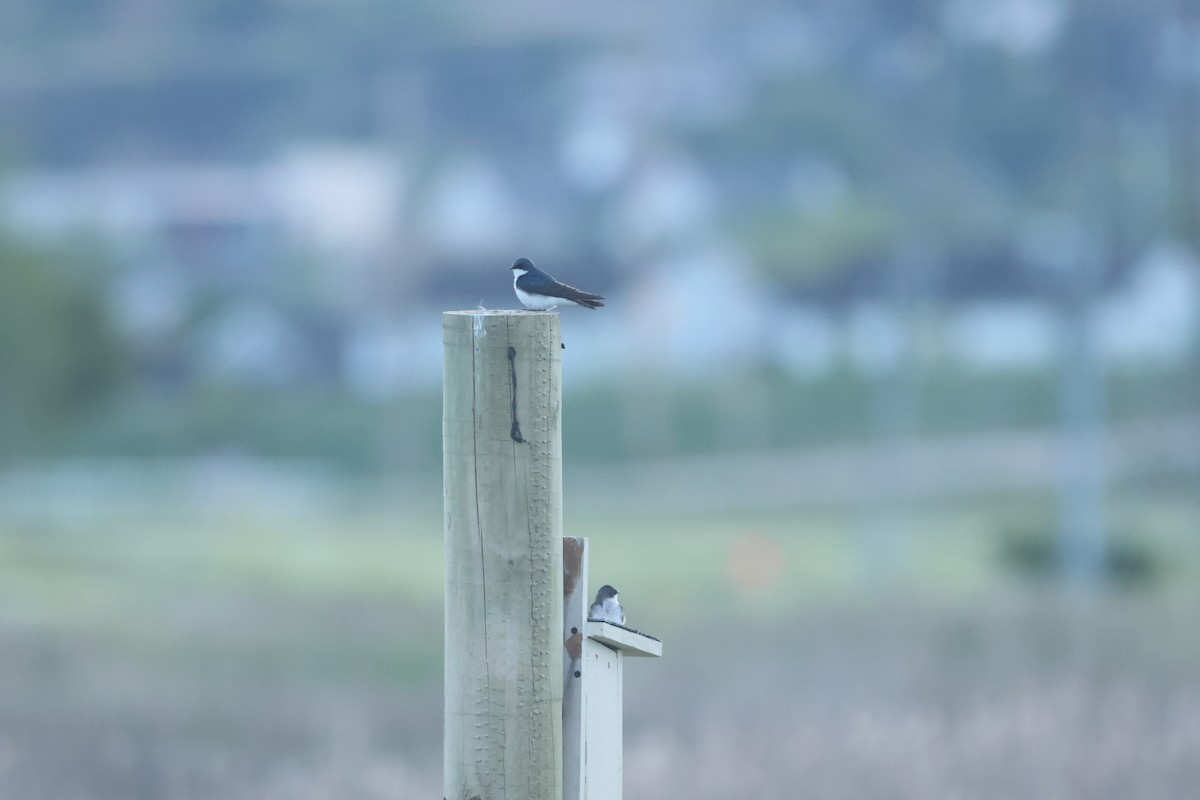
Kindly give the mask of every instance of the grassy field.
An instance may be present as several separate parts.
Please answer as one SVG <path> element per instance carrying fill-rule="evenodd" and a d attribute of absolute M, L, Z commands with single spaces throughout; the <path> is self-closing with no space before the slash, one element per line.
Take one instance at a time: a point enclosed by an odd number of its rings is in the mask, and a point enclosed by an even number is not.
<path fill-rule="evenodd" d="M 584 501 L 567 509 L 567 533 L 591 537 L 593 580 L 619 586 L 632 624 L 664 639 L 665 659 L 632 664 L 627 677 L 627 798 L 827 797 L 1189 797 L 1200 779 L 1200 498 L 1183 490 L 1117 494 L 1110 505 L 1115 528 L 1139 544 L 1151 564 L 1141 583 L 1087 597 L 1005 567 L 999 544 L 1005 530 L 1050 525 L 1055 509 L 1046 496 L 1006 495 L 912 509 L 906 523 L 882 543 L 864 534 L 864 512 L 853 508 L 810 508 L 699 515 L 623 513 Z M 252 508 L 0 516 L 0 798 L 411 798 L 440 796 L 441 516 L 436 504 L 359 501 L 300 516 Z"/>

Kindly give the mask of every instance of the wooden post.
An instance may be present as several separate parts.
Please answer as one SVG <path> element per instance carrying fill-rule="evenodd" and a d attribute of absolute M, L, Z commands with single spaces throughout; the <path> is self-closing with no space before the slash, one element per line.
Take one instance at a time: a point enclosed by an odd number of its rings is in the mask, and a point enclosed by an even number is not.
<path fill-rule="evenodd" d="M 559 800 L 562 796 L 562 636 L 563 605 L 561 449 L 561 334 L 557 312 L 462 311 L 444 313 L 444 410 L 443 423 L 445 547 L 444 796 L 449 800 Z"/>

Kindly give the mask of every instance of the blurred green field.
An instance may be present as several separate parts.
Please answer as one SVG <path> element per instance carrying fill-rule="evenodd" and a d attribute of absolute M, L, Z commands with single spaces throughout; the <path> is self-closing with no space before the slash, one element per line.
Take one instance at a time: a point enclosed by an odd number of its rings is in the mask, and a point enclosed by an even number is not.
<path fill-rule="evenodd" d="M 439 611 L 442 598 L 442 511 L 433 505 L 396 507 L 380 501 L 365 509 L 320 511 L 304 517 L 247 510 L 131 513 L 76 519 L 0 517 L 0 604 L 8 621 L 34 626 L 64 626 L 129 634 L 140 626 L 164 624 L 186 605 L 253 603 L 256 599 L 305 603 L 386 602 L 405 609 Z M 1008 529 L 1052 531 L 1057 513 L 1054 498 L 1035 492 L 912 506 L 884 547 L 895 559 L 883 574 L 869 566 L 873 544 L 863 509 L 841 507 L 659 514 L 642 511 L 603 511 L 588 503 L 565 514 L 566 534 L 591 538 L 594 577 L 628 586 L 626 601 L 648 625 L 677 626 L 693 616 L 695 607 L 710 601 L 731 616 L 764 619 L 792 614 L 818 603 L 860 603 L 882 594 L 977 605 L 1000 592 L 1022 589 L 1021 576 L 1003 567 L 999 538 Z M 1109 505 L 1115 542 L 1137 540 L 1154 562 L 1151 585 L 1140 589 L 1161 596 L 1200 598 L 1200 497 L 1181 489 L 1117 494 Z M 756 578 L 743 587 L 729 571 L 742 543 L 769 542 L 760 558 L 778 563 L 778 578 Z"/>
<path fill-rule="evenodd" d="M 611 582 L 621 589 L 632 624 L 665 640 L 665 659 L 632 665 L 628 675 L 628 797 L 660 796 L 665 773 L 713 760 L 710 748 L 754 743 L 755 752 L 770 752 L 789 736 L 816 736 L 828 760 L 808 767 L 807 775 L 834 783 L 857 768 L 837 759 L 861 745 L 852 729 L 860 715 L 875 715 L 881 748 L 902 747 L 914 712 L 948 736 L 978 714 L 996 714 L 1000 741 L 1037 750 L 1025 737 L 1069 740 L 1094 725 L 1133 724 L 1139 737 L 1163 747 L 1182 736 L 1198 748 L 1169 757 L 1126 787 L 1175 786 L 1200 774 L 1200 730 L 1179 733 L 1171 707 L 1200 707 L 1200 536 L 1200 496 L 1187 490 L 1115 493 L 1109 507 L 1119 536 L 1136 540 L 1152 566 L 1139 582 L 1091 596 L 1060 590 L 1050 580 L 1012 570 L 1000 556 L 1004 531 L 1052 527 L 1056 512 L 1051 497 L 1018 493 L 910 508 L 906 523 L 879 552 L 863 509 L 838 507 L 689 515 L 628 512 L 585 499 L 566 508 L 567 533 L 591 538 L 591 583 Z M 440 507 L 377 501 L 338 505 L 304 516 L 242 509 L 0 517 L 0 797 L 17 799 L 50 797 L 430 797 L 439 788 L 442 570 Z M 780 751 L 777 782 L 759 776 L 757 795 L 739 794 L 723 779 L 697 780 L 688 796 L 786 796 L 791 757 Z M 1060 702 L 1063 690 L 1083 697 L 1043 729 L 1029 731 L 1007 713 L 1022 703 Z M 1114 702 L 1110 690 L 1130 699 L 1132 722 L 1093 720 L 1086 708 Z M 899 765 L 896 774 L 856 797 L 917 790 Z M 1090 762 L 1091 752 L 1045 750 L 1068 771 Z M 933 759 L 958 758 L 944 741 Z M 945 787 L 973 787 L 971 772 Z"/>
<path fill-rule="evenodd" d="M 440 427 L 409 423 L 440 418 L 441 392 L 433 391 L 390 399 L 386 404 L 356 399 L 325 390 L 289 388 L 285 390 L 240 390 L 213 388 L 183 396 L 150 392 L 124 397 L 62 431 L 49 451 L 96 456 L 159 457 L 229 446 L 264 458 L 313 458 L 368 475 L 389 470 L 437 470 L 441 456 Z M 568 385 L 564 395 L 563 434 L 574 459 L 587 463 L 613 463 L 643 455 L 718 453 L 758 448 L 778 449 L 871 440 L 881 390 L 879 381 L 843 370 L 809 380 L 794 379 L 771 369 L 739 375 L 728 385 L 656 383 L 651 376 L 634 376 L 626 385 L 607 381 Z M 933 366 L 915 373 L 911 384 L 912 430 L 918 436 L 939 436 L 1051 426 L 1059 420 L 1061 379 L 1055 370 L 1017 371 L 986 374 Z M 1153 370 L 1148 369 L 1110 371 L 1103 382 L 1107 420 L 1113 423 L 1197 413 L 1200 394 L 1200 369 Z M 747 387 L 753 387 L 758 406 L 748 420 L 745 414 Z M 639 419 L 651 408 L 657 426 L 650 437 Z"/>

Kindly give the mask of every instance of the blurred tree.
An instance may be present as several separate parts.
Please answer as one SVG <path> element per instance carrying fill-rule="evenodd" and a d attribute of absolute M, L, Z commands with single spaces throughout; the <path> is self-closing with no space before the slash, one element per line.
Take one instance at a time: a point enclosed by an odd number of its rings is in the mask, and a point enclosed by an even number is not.
<path fill-rule="evenodd" d="M 16 456 L 50 451 L 74 429 L 79 421 L 114 389 L 123 370 L 124 355 L 97 294 L 80 275 L 74 273 L 51 254 L 22 246 L 0 236 L 0 464 Z"/>
<path fill-rule="evenodd" d="M 755 257 L 755 263 L 768 275 L 786 285 L 794 286 L 826 280 L 841 269 L 884 258 L 891 244 L 895 219 L 887 208 L 857 198 L 828 213 L 812 216 L 794 212 L 756 213 L 740 225 L 738 233 Z"/>

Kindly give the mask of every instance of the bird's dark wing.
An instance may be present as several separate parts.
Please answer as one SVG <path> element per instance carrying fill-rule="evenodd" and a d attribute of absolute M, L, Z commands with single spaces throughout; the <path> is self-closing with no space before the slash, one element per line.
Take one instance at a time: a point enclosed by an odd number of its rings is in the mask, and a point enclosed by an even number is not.
<path fill-rule="evenodd" d="M 538 292 L 549 296 L 558 297 L 578 302 L 583 301 L 596 301 L 603 300 L 604 297 L 596 294 L 585 292 L 574 287 L 556 281 L 546 285 L 540 285 L 536 288 Z"/>
<path fill-rule="evenodd" d="M 593 308 L 603 306 L 603 296 L 586 292 L 555 280 L 547 276 L 534 278 L 530 273 L 517 279 L 517 284 L 524 291 L 533 292 L 547 296 L 561 298 L 575 302 L 584 307 Z"/>

